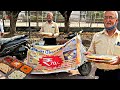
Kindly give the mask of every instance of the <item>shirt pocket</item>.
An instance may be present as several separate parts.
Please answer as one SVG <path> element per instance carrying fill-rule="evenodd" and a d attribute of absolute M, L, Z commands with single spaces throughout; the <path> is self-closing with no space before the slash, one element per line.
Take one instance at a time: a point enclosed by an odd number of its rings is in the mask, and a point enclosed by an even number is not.
<path fill-rule="evenodd" d="M 116 55 L 120 55 L 120 46 L 115 44 L 114 49 L 114 54 Z"/>
<path fill-rule="evenodd" d="M 51 29 L 51 33 L 55 33 L 55 27 L 52 26 Z"/>
<path fill-rule="evenodd" d="M 50 27 L 53 28 L 55 28 L 55 26 Z"/>

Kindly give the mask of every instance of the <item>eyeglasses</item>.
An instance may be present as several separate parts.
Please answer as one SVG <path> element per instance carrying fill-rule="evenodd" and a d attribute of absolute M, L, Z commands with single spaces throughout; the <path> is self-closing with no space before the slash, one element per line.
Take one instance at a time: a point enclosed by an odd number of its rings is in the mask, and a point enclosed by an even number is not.
<path fill-rule="evenodd" d="M 104 19 L 110 19 L 111 20 L 117 18 L 115 17 L 109 16 L 105 16 Z"/>

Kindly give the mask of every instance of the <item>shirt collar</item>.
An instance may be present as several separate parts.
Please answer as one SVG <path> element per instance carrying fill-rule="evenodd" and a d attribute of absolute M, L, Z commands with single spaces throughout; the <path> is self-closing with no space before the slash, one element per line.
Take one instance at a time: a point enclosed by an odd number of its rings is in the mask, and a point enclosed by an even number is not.
<path fill-rule="evenodd" d="M 45 22 L 48 24 L 49 24 L 48 21 Z M 50 24 L 53 24 L 53 20 L 52 22 Z"/>
<path fill-rule="evenodd" d="M 103 34 L 108 35 L 107 31 L 104 29 L 104 30 L 100 32 Z M 118 34 L 116 35 L 120 34 L 120 31 L 117 29 L 114 33 L 114 35 Z"/>

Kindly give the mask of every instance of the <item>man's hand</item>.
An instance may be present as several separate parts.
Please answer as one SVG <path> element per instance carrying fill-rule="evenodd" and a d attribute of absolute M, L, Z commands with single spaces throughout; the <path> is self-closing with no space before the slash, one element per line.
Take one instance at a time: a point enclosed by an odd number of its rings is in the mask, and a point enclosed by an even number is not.
<path fill-rule="evenodd" d="M 0 32 L 0 36 L 3 37 L 4 35 L 4 33 Z"/>
<path fill-rule="evenodd" d="M 89 55 L 93 53 L 90 52 L 85 52 L 84 55 Z"/>
<path fill-rule="evenodd" d="M 1 36 L 4 36 L 4 33 L 1 33 Z"/>
<path fill-rule="evenodd" d="M 93 53 L 89 52 L 85 52 L 84 55 L 91 55 Z M 88 62 L 93 62 L 93 60 L 88 59 Z"/>
<path fill-rule="evenodd" d="M 118 59 L 110 63 L 112 65 L 116 65 L 120 64 L 120 56 L 118 56 Z"/>
<path fill-rule="evenodd" d="M 52 34 L 43 34 L 42 36 L 44 37 L 45 36 L 53 38 L 55 38 L 54 34 L 50 35 Z"/>

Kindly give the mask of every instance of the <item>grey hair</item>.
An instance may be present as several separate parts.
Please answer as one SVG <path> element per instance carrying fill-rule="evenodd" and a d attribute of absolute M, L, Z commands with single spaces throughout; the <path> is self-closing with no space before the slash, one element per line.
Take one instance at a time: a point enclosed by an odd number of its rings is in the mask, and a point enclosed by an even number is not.
<path fill-rule="evenodd" d="M 112 11 L 115 12 L 117 20 L 118 18 L 118 11 Z M 108 11 L 104 11 L 104 15 L 106 12 Z"/>

